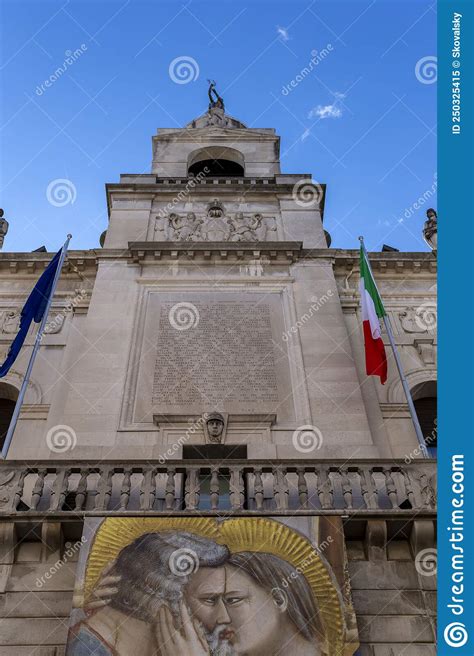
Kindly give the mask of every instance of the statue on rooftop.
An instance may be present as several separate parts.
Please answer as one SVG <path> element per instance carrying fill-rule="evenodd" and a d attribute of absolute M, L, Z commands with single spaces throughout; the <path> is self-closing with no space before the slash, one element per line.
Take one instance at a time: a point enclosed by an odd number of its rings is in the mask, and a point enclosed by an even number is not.
<path fill-rule="evenodd" d="M 209 101 L 209 110 L 216 108 L 220 109 L 224 111 L 225 110 L 223 98 L 220 96 L 216 90 L 216 81 L 208 79 L 209 85 L 208 93 Z"/>

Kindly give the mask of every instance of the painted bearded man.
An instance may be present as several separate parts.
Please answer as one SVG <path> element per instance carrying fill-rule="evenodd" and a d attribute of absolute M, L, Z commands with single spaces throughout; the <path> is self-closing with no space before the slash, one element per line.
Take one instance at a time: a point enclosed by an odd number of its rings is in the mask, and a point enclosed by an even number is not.
<path fill-rule="evenodd" d="M 292 656 L 324 656 L 320 618 L 309 586 L 304 576 L 298 575 L 294 567 L 282 559 L 266 553 L 243 552 L 231 555 L 226 546 L 188 532 L 169 532 L 144 534 L 122 550 L 112 568 L 102 578 L 86 611 L 86 618 L 71 628 L 66 656 L 247 656 L 274 656 L 291 651 Z"/>

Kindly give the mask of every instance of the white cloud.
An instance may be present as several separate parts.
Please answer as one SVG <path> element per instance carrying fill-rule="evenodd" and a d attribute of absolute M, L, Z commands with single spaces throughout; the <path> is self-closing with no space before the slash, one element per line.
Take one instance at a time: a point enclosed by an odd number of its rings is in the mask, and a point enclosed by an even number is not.
<path fill-rule="evenodd" d="M 287 41 L 290 39 L 289 34 L 287 29 L 283 27 L 277 26 L 277 33 L 281 39 L 281 40 L 286 42 Z"/>
<path fill-rule="evenodd" d="M 318 117 L 321 120 L 329 118 L 340 118 L 342 115 L 342 110 L 334 104 L 324 106 L 318 105 L 311 110 L 308 115 L 309 119 Z"/>
<path fill-rule="evenodd" d="M 318 117 L 319 119 L 336 118 L 340 118 L 342 115 L 342 109 L 338 106 L 338 102 L 343 100 L 345 98 L 345 94 L 337 91 L 332 94 L 336 100 L 332 104 L 324 105 L 318 105 L 311 109 L 308 115 L 309 119 Z"/>

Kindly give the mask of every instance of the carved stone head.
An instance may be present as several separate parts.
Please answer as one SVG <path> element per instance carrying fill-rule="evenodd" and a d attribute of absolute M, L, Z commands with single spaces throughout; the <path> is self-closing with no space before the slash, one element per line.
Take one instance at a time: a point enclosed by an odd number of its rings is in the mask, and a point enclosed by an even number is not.
<path fill-rule="evenodd" d="M 220 413 L 214 412 L 208 415 L 206 422 L 206 426 L 208 435 L 210 442 L 217 443 L 221 443 L 223 436 L 225 421 L 224 417 Z"/>

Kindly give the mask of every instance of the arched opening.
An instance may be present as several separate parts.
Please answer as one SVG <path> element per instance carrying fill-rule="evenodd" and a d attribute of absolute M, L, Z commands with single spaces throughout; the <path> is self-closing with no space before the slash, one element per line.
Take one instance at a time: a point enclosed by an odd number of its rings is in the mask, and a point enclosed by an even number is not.
<path fill-rule="evenodd" d="M 211 146 L 206 148 L 200 149 L 191 154 L 188 159 L 188 175 L 191 176 L 217 177 L 221 176 L 228 177 L 239 177 L 244 176 L 245 171 L 244 166 L 244 157 L 237 149 Z"/>
<path fill-rule="evenodd" d="M 18 391 L 14 386 L 4 383 L 0 383 L 0 449 L 3 448 L 5 439 L 10 423 L 18 396 Z"/>
<path fill-rule="evenodd" d="M 437 381 L 427 381 L 417 384 L 411 391 L 412 396 L 415 408 L 428 452 L 431 457 L 435 458 L 437 454 Z"/>

